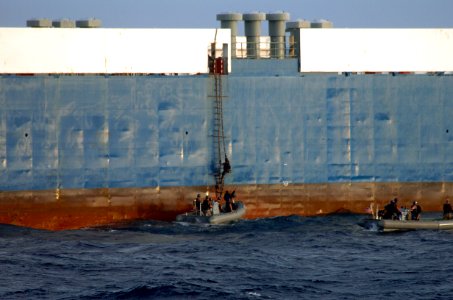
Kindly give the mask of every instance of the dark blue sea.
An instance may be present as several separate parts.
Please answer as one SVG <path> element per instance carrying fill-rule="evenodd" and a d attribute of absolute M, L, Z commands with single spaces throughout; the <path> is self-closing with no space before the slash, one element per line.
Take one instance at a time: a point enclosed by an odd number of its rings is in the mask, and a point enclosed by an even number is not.
<path fill-rule="evenodd" d="M 148 221 L 98 228 L 53 232 L 4 225 L 0 225 L 0 299 L 453 299 L 453 231 L 416 231 L 400 233 L 380 233 L 357 225 L 364 216 L 356 215 L 334 215 L 322 217 L 301 217 L 295 216 L 253 220 L 244 220 L 228 225 L 206 226 Z"/>

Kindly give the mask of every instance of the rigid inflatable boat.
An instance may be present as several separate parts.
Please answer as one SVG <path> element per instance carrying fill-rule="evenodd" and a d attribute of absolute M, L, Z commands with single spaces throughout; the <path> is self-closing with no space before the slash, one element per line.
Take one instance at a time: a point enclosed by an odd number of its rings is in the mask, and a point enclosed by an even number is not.
<path fill-rule="evenodd" d="M 201 214 L 199 211 L 193 211 L 177 215 L 176 220 L 178 222 L 196 223 L 203 224 L 222 224 L 227 223 L 238 220 L 242 218 L 246 211 L 246 207 L 243 203 L 239 201 L 240 202 L 236 202 L 236 209 L 231 212 L 228 212 L 211 215 L 206 216 Z"/>

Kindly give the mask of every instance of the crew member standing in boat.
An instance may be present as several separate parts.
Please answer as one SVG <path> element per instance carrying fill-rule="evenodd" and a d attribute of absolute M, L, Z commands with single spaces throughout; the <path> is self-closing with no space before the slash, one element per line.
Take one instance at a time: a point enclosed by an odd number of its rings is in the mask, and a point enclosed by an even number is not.
<path fill-rule="evenodd" d="M 209 198 L 207 195 L 201 205 L 201 209 L 203 213 L 203 215 L 207 216 L 210 215 L 211 207 L 210 203 Z"/>
<path fill-rule="evenodd" d="M 408 218 L 408 210 L 405 206 L 401 206 L 400 209 L 401 215 L 400 220 L 407 220 Z"/>
<path fill-rule="evenodd" d="M 399 209 L 398 210 L 398 206 L 397 202 L 398 202 L 397 198 L 396 198 L 392 200 L 387 204 L 384 209 L 382 218 L 385 219 L 392 219 L 396 220 L 400 219 L 401 213 Z"/>
<path fill-rule="evenodd" d="M 448 220 L 452 219 L 453 217 L 453 210 L 451 204 L 449 203 L 449 199 L 447 198 L 443 206 L 443 219 Z"/>
<path fill-rule="evenodd" d="M 212 214 L 215 215 L 216 215 L 220 214 L 220 197 L 216 199 L 214 199 L 212 207 Z"/>
<path fill-rule="evenodd" d="M 411 219 L 414 220 L 420 220 L 422 210 L 420 205 L 419 205 L 417 201 L 413 201 L 413 203 L 411 207 Z"/>
<path fill-rule="evenodd" d="M 232 211 L 231 196 L 231 195 L 227 190 L 224 195 L 225 205 L 224 213 L 225 212 L 230 212 Z"/>
<path fill-rule="evenodd" d="M 200 194 L 197 194 L 197 196 L 195 200 L 194 201 L 194 209 L 197 213 L 197 215 L 200 213 L 201 209 L 201 198 Z"/>

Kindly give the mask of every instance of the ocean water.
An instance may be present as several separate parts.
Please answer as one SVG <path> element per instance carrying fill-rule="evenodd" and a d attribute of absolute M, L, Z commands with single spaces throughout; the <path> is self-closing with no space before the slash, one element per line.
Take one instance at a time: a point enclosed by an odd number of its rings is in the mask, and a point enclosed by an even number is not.
<path fill-rule="evenodd" d="M 334 215 L 324 217 L 302 217 L 294 216 L 242 221 L 227 225 L 207 226 L 145 221 L 100 228 L 54 232 L 43 231 L 0 224 L 0 299 L 453 299 L 453 231 L 416 231 L 400 233 L 381 233 L 358 226 L 363 215 Z"/>

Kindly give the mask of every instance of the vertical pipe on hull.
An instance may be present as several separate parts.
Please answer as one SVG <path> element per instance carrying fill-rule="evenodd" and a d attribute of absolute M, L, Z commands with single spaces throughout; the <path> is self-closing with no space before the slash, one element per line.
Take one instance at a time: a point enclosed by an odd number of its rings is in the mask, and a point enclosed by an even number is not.
<path fill-rule="evenodd" d="M 238 24 L 237 22 L 242 20 L 242 14 L 238 13 L 230 12 L 232 13 L 225 13 L 217 14 L 217 20 L 221 22 L 221 28 L 231 29 L 231 54 L 233 58 L 236 58 L 236 38 L 238 34 Z"/>
<path fill-rule="evenodd" d="M 260 45 L 261 25 L 261 21 L 265 20 L 265 13 L 248 13 L 247 14 L 243 14 L 243 18 L 245 26 L 245 33 L 247 41 L 247 58 L 260 58 Z"/>
<path fill-rule="evenodd" d="M 285 31 L 285 21 L 289 20 L 289 14 L 284 12 L 280 12 L 276 13 L 272 13 L 266 14 L 266 18 L 269 23 L 270 47 L 271 51 L 270 54 L 271 58 L 275 58 L 282 59 L 285 57 L 286 48 Z"/>

